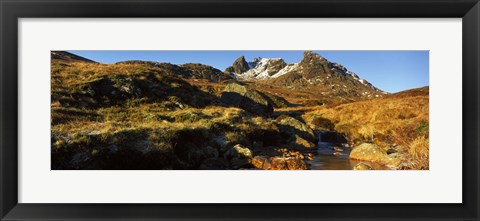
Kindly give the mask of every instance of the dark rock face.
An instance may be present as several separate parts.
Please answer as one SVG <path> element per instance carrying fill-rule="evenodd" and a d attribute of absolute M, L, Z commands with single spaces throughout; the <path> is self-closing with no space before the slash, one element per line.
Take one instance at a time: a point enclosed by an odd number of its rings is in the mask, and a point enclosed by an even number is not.
<path fill-rule="evenodd" d="M 321 136 L 321 141 L 324 142 L 334 143 L 338 144 L 347 143 L 347 139 L 342 135 L 339 133 L 332 131 L 324 131 L 320 132 Z"/>
<path fill-rule="evenodd" d="M 273 60 L 268 64 L 267 69 L 269 75 L 271 76 L 275 74 L 282 69 L 287 66 L 287 64 L 283 59 L 279 59 L 277 60 Z"/>
<path fill-rule="evenodd" d="M 249 66 L 247 62 L 246 61 L 244 56 L 242 56 L 240 57 L 234 61 L 233 65 L 232 65 L 230 70 L 233 69 L 233 72 L 237 74 L 240 74 L 248 70 L 249 70 Z"/>
<path fill-rule="evenodd" d="M 328 74 L 330 70 L 329 65 L 330 67 L 329 62 L 318 54 L 310 51 L 305 51 L 304 53 L 304 57 L 300 64 L 303 68 L 303 75 L 308 79 L 313 78 L 320 75 L 320 76 Z"/>
<path fill-rule="evenodd" d="M 226 68 L 224 72 L 226 74 L 230 74 L 235 72 L 233 67 L 231 66 L 230 66 Z"/>
<path fill-rule="evenodd" d="M 273 112 L 273 106 L 271 102 L 267 99 L 265 95 L 253 89 L 251 89 L 237 83 L 232 83 L 227 85 L 223 92 L 221 96 L 221 102 L 227 105 L 232 106 L 238 107 L 244 109 L 249 112 L 254 114 L 264 116 L 270 116 Z"/>

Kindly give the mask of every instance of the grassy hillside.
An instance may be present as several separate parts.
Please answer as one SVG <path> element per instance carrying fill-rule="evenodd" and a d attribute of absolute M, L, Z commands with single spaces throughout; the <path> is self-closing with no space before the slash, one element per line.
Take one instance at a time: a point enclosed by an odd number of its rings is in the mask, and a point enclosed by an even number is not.
<path fill-rule="evenodd" d="M 248 109 L 256 100 L 245 99 L 242 106 L 227 105 L 221 101 L 222 92 L 232 80 L 222 72 L 205 65 L 191 64 L 180 66 L 162 63 L 134 62 L 123 62 L 109 65 L 90 62 L 64 62 L 60 59 L 53 59 L 51 70 L 51 119 L 52 169 L 307 169 L 307 163 L 316 152 L 317 138 L 313 130 L 333 130 L 345 135 L 352 147 L 367 142 L 374 143 L 389 152 L 392 148 L 401 158 L 401 169 L 428 169 L 428 88 L 410 91 L 367 100 L 326 96 L 311 91 L 289 90 L 274 86 L 244 82 L 234 87 L 247 92 L 243 95 L 271 103 L 274 108 L 273 114 L 256 114 Z"/>
<path fill-rule="evenodd" d="M 291 134 L 280 130 L 275 118 L 267 118 L 254 115 L 240 108 L 224 106 L 219 101 L 219 93 L 227 83 L 215 83 L 204 80 L 183 78 L 160 68 L 142 64 L 120 64 L 108 65 L 92 63 L 62 63 L 54 62 L 52 66 L 52 168 L 57 169 L 192 169 L 203 167 L 207 169 L 224 168 L 232 168 L 231 164 L 223 162 L 223 157 L 229 149 L 238 144 L 248 147 L 253 150 L 254 155 L 266 153 L 270 156 L 280 156 L 295 153 L 301 146 L 291 145 Z M 212 165 L 203 165 L 207 159 Z"/>
<path fill-rule="evenodd" d="M 318 129 L 325 128 L 332 129 L 344 134 L 353 146 L 366 142 L 371 142 L 387 149 L 394 147 L 399 151 L 407 154 L 410 160 L 408 163 L 410 167 L 423 169 L 428 168 L 428 150 L 429 128 L 429 102 L 428 87 L 389 95 L 384 98 L 354 102 L 328 107 L 318 107 L 307 112 L 302 116 L 311 127 Z"/>

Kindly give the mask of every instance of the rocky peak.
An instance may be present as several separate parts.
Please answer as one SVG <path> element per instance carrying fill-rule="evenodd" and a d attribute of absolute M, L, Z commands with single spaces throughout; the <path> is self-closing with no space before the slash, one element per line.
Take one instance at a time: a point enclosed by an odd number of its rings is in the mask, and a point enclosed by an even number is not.
<path fill-rule="evenodd" d="M 318 54 L 311 51 L 305 51 L 304 54 L 304 56 L 301 62 L 300 63 L 301 65 L 310 66 L 324 66 L 328 65 L 329 62 L 323 57 Z"/>
<path fill-rule="evenodd" d="M 353 96 L 376 97 L 381 96 L 382 92 L 367 81 L 363 79 L 340 64 L 328 61 L 327 59 L 312 51 L 304 51 L 303 58 L 299 63 L 292 64 L 288 64 L 281 58 L 264 58 L 258 57 L 249 62 L 245 66 L 245 59 L 243 56 L 239 58 L 234 62 L 234 66 L 227 68 L 226 72 L 234 74 L 237 80 L 246 81 L 253 81 L 262 80 L 266 83 L 290 89 L 314 90 L 319 92 L 324 95 L 343 96 Z M 239 68 L 234 69 L 235 66 L 239 66 L 248 67 L 247 71 L 238 72 Z"/>
<path fill-rule="evenodd" d="M 240 56 L 242 57 L 237 58 L 234 62 L 232 66 L 233 70 L 236 74 L 240 74 L 248 70 L 249 70 L 249 66 L 247 62 L 246 61 L 244 56 Z"/>
<path fill-rule="evenodd" d="M 259 58 L 261 57 L 253 59 L 253 61 L 248 63 L 250 69 L 247 71 L 237 75 L 238 79 L 245 80 L 255 80 L 268 79 L 273 75 L 277 73 L 287 65 L 283 59 L 279 58 Z"/>

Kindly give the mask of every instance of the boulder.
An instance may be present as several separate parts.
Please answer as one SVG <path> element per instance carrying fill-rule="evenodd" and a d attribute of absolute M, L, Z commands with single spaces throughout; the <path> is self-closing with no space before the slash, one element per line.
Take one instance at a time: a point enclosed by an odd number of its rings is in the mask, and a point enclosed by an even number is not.
<path fill-rule="evenodd" d="M 247 158 L 251 159 L 252 157 L 252 152 L 249 148 L 245 147 L 240 144 L 237 144 L 226 152 L 224 155 L 224 157 L 228 159 L 235 158 Z"/>
<path fill-rule="evenodd" d="M 383 162 L 387 156 L 387 152 L 385 150 L 378 146 L 374 144 L 368 143 L 364 143 L 354 148 L 353 149 L 350 154 L 350 158 L 354 159 L 370 161 L 379 162 Z"/>
<path fill-rule="evenodd" d="M 271 168 L 271 164 L 269 158 L 265 156 L 255 156 L 252 160 L 252 165 L 256 168 L 265 170 L 269 170 Z"/>
<path fill-rule="evenodd" d="M 290 170 L 304 170 L 308 169 L 307 165 L 306 164 L 302 159 L 298 158 L 287 158 L 286 162 L 287 164 L 287 168 Z"/>
<path fill-rule="evenodd" d="M 87 103 L 87 105 L 80 105 L 83 106 L 95 106 L 100 104 L 105 105 L 108 103 L 113 104 L 121 104 L 126 100 L 130 98 L 137 98 L 142 96 L 142 92 L 139 86 L 131 79 L 124 76 L 116 75 L 111 76 L 98 78 L 78 85 L 77 86 L 73 95 L 75 97 L 82 102 Z"/>
<path fill-rule="evenodd" d="M 311 149 L 313 149 L 317 147 L 314 143 L 310 142 L 307 140 L 297 135 L 295 135 L 294 140 L 293 142 L 295 146 L 302 148 Z"/>
<path fill-rule="evenodd" d="M 395 152 L 397 153 L 393 153 L 389 154 L 384 158 L 382 163 L 391 168 L 399 168 L 400 166 L 408 161 L 406 156 L 403 154 L 399 153 Z"/>
<path fill-rule="evenodd" d="M 353 167 L 353 170 L 372 170 L 372 167 L 368 164 L 362 162 L 360 163 L 359 163 Z"/>
<path fill-rule="evenodd" d="M 225 158 L 230 161 L 230 164 L 232 168 L 236 169 L 247 166 L 251 165 L 252 159 L 252 151 L 248 148 L 241 146 L 243 145 L 237 144 L 226 152 L 225 151 L 224 158 Z"/>
<path fill-rule="evenodd" d="M 276 121 L 279 126 L 280 130 L 285 133 L 290 134 L 294 139 L 297 135 L 304 139 L 308 140 L 310 142 L 316 143 L 318 140 L 313 130 L 308 126 L 304 123 L 292 117 L 285 115 L 281 115 L 283 116 L 278 117 Z"/>
<path fill-rule="evenodd" d="M 282 157 L 274 157 L 272 158 L 271 159 L 271 169 L 274 170 L 288 170 L 288 167 L 286 162 L 286 158 Z"/>
<path fill-rule="evenodd" d="M 265 116 L 270 116 L 273 112 L 273 106 L 271 102 L 267 99 L 265 95 L 253 89 L 247 88 L 246 86 L 235 83 L 231 83 L 226 86 L 221 96 L 221 102 L 229 106 L 233 106 L 241 108 L 251 113 L 258 115 Z"/>
<path fill-rule="evenodd" d="M 274 170 L 304 170 L 308 169 L 307 165 L 306 164 L 302 159 L 293 157 L 275 157 L 271 158 L 271 169 Z"/>

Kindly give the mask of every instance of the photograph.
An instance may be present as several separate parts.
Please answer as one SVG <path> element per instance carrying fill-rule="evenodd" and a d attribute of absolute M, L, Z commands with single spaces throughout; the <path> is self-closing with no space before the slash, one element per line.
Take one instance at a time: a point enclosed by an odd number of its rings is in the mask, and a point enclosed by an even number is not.
<path fill-rule="evenodd" d="M 0 168 L 0 221 L 55 220 L 199 220 L 254 221 L 290 220 L 347 221 L 383 220 L 414 221 L 451 220 L 480 221 L 479 168 L 480 150 L 480 0 L 385 0 L 363 1 L 339 0 L 270 0 L 266 1 L 204 0 L 93 1 L 89 0 L 0 0 L 0 49 Z"/>
<path fill-rule="evenodd" d="M 51 109 L 51 170 L 429 170 L 429 51 L 424 50 L 171 50 L 50 50 L 51 75 L 50 79 Z"/>

